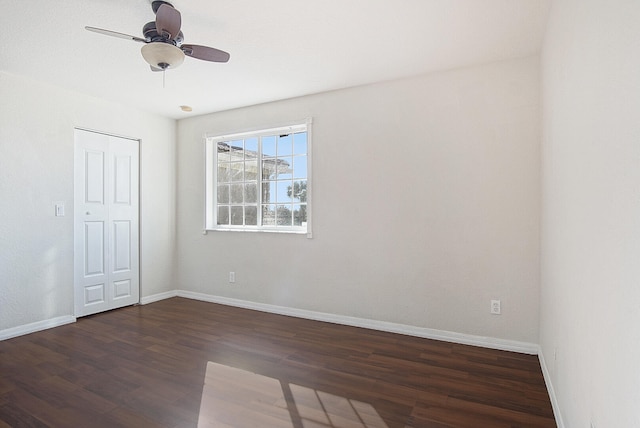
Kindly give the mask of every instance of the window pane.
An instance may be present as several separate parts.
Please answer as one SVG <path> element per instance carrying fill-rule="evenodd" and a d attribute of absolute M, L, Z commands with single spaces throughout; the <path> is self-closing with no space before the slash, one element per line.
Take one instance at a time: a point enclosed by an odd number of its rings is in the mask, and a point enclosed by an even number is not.
<path fill-rule="evenodd" d="M 291 202 L 292 182 L 290 181 L 277 181 L 277 190 L 276 201 L 280 203 L 285 202 Z"/>
<path fill-rule="evenodd" d="M 307 202 L 307 182 L 304 180 L 301 180 L 293 182 L 293 187 L 292 198 L 294 198 L 294 202 Z"/>
<path fill-rule="evenodd" d="M 230 187 L 230 197 L 231 203 L 242 203 L 243 201 L 243 195 L 244 185 L 242 184 L 232 184 Z"/>
<path fill-rule="evenodd" d="M 263 182 L 262 187 L 262 202 L 269 203 L 276 202 L 276 183 L 274 182 Z"/>
<path fill-rule="evenodd" d="M 301 156 L 293 158 L 293 178 L 307 178 L 307 156 Z"/>
<path fill-rule="evenodd" d="M 276 215 L 276 206 L 274 205 L 263 205 L 262 208 L 262 225 L 267 226 L 271 226 L 277 224 L 275 223 Z"/>
<path fill-rule="evenodd" d="M 230 149 L 228 144 L 224 142 L 219 142 L 217 145 L 217 153 L 218 161 L 228 161 L 229 159 L 229 153 Z"/>
<path fill-rule="evenodd" d="M 231 206 L 231 224 L 234 225 L 243 225 L 243 207 L 241 206 Z"/>
<path fill-rule="evenodd" d="M 293 163 L 293 158 L 289 156 L 290 157 L 278 157 L 277 179 L 283 179 L 292 178 L 292 172 L 293 172 L 291 167 Z"/>
<path fill-rule="evenodd" d="M 258 139 L 256 138 L 250 138 L 245 140 L 245 158 L 248 159 L 256 158 L 257 157 L 258 147 Z"/>
<path fill-rule="evenodd" d="M 245 185 L 245 200 L 244 198 L 245 203 L 256 203 L 258 202 L 257 197 L 257 183 L 248 183 L 246 184 Z"/>
<path fill-rule="evenodd" d="M 274 172 L 276 175 L 281 174 L 286 174 L 290 172 L 291 162 L 291 158 L 285 158 L 279 158 L 275 160 L 274 167 Z"/>
<path fill-rule="evenodd" d="M 284 226 L 292 226 L 292 216 L 291 205 L 277 205 L 277 225 Z"/>
<path fill-rule="evenodd" d="M 238 153 L 242 153 L 243 149 L 243 140 L 236 140 L 229 142 L 230 150 L 231 154 Z"/>
<path fill-rule="evenodd" d="M 243 179 L 243 175 L 244 163 L 242 162 L 232 162 L 231 164 L 230 162 L 231 176 L 231 180 L 229 180 L 233 182 L 242 181 Z"/>
<path fill-rule="evenodd" d="M 245 181 L 250 181 L 259 179 L 258 178 L 258 164 L 257 160 L 250 160 L 245 162 Z"/>
<path fill-rule="evenodd" d="M 293 221 L 294 226 L 301 226 L 307 221 L 306 208 L 306 204 L 294 204 Z"/>
<path fill-rule="evenodd" d="M 286 135 L 281 135 L 278 137 L 277 148 L 277 153 L 278 157 L 290 155 L 292 154 L 292 145 L 293 139 L 291 134 Z"/>
<path fill-rule="evenodd" d="M 217 195 L 217 199 L 218 203 L 224 204 L 228 204 L 229 202 L 229 186 L 227 185 L 220 185 L 218 186 Z"/>
<path fill-rule="evenodd" d="M 294 154 L 306 154 L 307 152 L 307 133 L 305 132 L 300 132 L 302 133 L 298 133 L 294 134 Z"/>
<path fill-rule="evenodd" d="M 248 225 L 253 226 L 257 225 L 257 206 L 246 206 L 245 209 L 245 224 Z"/>
<path fill-rule="evenodd" d="M 225 162 L 221 163 L 221 162 L 218 163 L 217 178 L 219 183 L 229 182 L 230 180 L 230 173 L 229 164 Z"/>
<path fill-rule="evenodd" d="M 217 224 L 220 225 L 228 225 L 229 223 L 229 207 L 227 206 L 220 206 L 218 207 L 218 211 Z"/>
<path fill-rule="evenodd" d="M 265 136 L 267 137 L 262 137 L 262 153 L 264 157 L 275 157 L 276 155 L 276 137 L 274 136 Z"/>
<path fill-rule="evenodd" d="M 267 159 L 262 161 L 262 176 L 263 180 L 272 179 L 274 179 L 276 174 L 276 163 L 277 163 L 276 159 Z"/>

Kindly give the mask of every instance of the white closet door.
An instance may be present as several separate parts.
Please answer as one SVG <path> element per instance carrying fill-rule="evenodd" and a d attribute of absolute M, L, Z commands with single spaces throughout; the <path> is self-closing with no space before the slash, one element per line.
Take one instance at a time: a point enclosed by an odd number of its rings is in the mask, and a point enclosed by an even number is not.
<path fill-rule="evenodd" d="M 139 141 L 81 130 L 75 130 L 74 259 L 74 271 L 76 316 L 82 316 L 139 303 Z"/>

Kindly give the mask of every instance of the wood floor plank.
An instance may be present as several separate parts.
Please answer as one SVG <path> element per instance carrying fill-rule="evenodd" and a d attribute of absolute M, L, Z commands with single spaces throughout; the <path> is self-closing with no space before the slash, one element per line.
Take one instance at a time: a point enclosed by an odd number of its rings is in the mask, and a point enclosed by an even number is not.
<path fill-rule="evenodd" d="M 113 427 L 272 427 L 373 428 L 556 427 L 553 414 L 537 357 L 290 317 L 174 297 L 148 305 L 130 307 L 82 318 L 76 323 L 0 342 L 0 427 L 67 427 L 72 426 Z"/>

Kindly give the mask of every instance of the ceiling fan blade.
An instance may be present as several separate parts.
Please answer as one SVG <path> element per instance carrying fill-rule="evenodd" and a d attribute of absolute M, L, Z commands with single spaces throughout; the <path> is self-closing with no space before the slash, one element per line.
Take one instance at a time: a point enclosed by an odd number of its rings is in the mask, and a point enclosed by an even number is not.
<path fill-rule="evenodd" d="M 126 39 L 132 40 L 138 42 L 147 43 L 146 39 L 126 34 L 94 27 L 86 26 L 85 27 L 86 30 L 105 35 Z"/>
<path fill-rule="evenodd" d="M 184 44 L 180 47 L 186 55 L 197 59 L 214 62 L 225 62 L 229 61 L 230 54 L 224 51 L 217 49 L 205 46 L 188 44 Z"/>
<path fill-rule="evenodd" d="M 156 29 L 159 34 L 164 36 L 166 35 L 171 40 L 178 36 L 181 26 L 181 13 L 167 4 L 162 4 L 158 9 L 156 15 Z"/>

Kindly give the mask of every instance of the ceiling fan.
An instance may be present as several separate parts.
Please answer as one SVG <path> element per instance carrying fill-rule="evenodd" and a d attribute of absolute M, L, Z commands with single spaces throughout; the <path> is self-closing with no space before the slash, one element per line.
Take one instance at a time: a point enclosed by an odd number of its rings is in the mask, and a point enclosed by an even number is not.
<path fill-rule="evenodd" d="M 184 61 L 185 55 L 194 58 L 207 61 L 224 63 L 229 60 L 230 54 L 221 50 L 206 46 L 190 44 L 183 44 L 184 36 L 181 30 L 181 13 L 175 9 L 171 3 L 164 1 L 151 1 L 152 11 L 156 14 L 156 19 L 144 25 L 142 31 L 144 38 L 94 27 L 86 26 L 87 30 L 101 34 L 132 40 L 144 44 L 141 50 L 142 56 L 150 66 L 152 71 L 162 71 L 179 66 Z"/>

